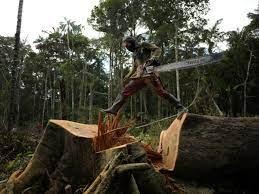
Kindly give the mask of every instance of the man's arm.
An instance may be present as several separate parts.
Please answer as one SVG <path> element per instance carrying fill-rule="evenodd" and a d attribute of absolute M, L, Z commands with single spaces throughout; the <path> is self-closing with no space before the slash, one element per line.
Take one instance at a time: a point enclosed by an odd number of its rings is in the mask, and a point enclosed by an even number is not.
<path fill-rule="evenodd" d="M 128 79 L 129 78 L 133 75 L 137 68 L 136 64 L 134 63 L 133 62 L 132 67 L 128 73 L 124 78 L 124 79 Z"/>
<path fill-rule="evenodd" d="M 132 65 L 132 68 L 130 70 L 123 79 L 123 86 L 124 86 L 129 82 L 130 78 L 134 73 L 136 71 L 137 67 L 134 62 Z"/>
<path fill-rule="evenodd" d="M 143 48 L 145 48 L 151 50 L 151 55 L 150 59 L 153 60 L 151 59 L 159 60 L 159 58 L 161 55 L 161 50 L 162 52 L 161 47 L 160 49 L 157 45 L 150 43 L 143 42 L 142 45 L 143 43 Z"/>
<path fill-rule="evenodd" d="M 162 51 L 157 45 L 150 43 L 143 43 L 143 47 L 146 49 L 150 50 L 151 52 L 150 58 L 148 60 L 147 58 L 146 64 L 147 66 L 151 65 L 154 66 L 158 66 L 160 65 L 159 58 L 161 55 L 161 51 Z"/>

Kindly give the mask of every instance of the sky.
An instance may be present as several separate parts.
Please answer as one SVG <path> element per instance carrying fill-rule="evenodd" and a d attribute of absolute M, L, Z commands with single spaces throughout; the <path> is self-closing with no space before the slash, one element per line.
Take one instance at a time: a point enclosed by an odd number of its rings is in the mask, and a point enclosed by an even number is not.
<path fill-rule="evenodd" d="M 93 31 L 87 23 L 87 18 L 90 16 L 92 8 L 99 3 L 99 0 L 24 0 L 21 34 L 21 39 L 26 39 L 28 43 L 32 43 L 40 35 L 44 35 L 43 31 L 51 31 L 52 27 L 57 27 L 61 21 L 63 21 L 65 17 L 69 19 L 85 26 L 85 33 L 88 37 L 93 38 L 100 36 L 100 33 Z M 215 22 L 217 20 L 223 18 L 223 21 L 220 27 L 222 31 L 236 30 L 241 28 L 249 23 L 249 19 L 247 18 L 247 14 L 254 11 L 258 6 L 259 0 L 210 0 L 210 10 L 208 14 L 209 24 L 211 27 Z M 16 28 L 18 6 L 19 0 L 0 0 L 0 35 L 5 36 L 14 36 Z"/>

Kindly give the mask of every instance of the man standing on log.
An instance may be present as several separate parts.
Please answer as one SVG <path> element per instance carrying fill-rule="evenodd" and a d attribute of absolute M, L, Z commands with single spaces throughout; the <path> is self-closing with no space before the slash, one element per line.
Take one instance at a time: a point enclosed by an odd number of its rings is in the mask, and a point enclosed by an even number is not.
<path fill-rule="evenodd" d="M 130 72 L 125 76 L 124 81 L 124 87 L 121 93 L 119 93 L 115 100 L 113 104 L 110 108 L 103 110 L 104 112 L 109 113 L 116 115 L 119 110 L 123 105 L 126 101 L 127 98 L 148 85 L 152 86 L 157 94 L 167 100 L 176 107 L 177 111 L 180 112 L 186 110 L 186 109 L 175 96 L 170 93 L 164 88 L 160 79 L 158 73 L 153 71 L 154 67 L 160 65 L 160 62 L 158 60 L 161 54 L 161 49 L 154 44 L 144 42 L 139 44 L 133 37 L 128 37 L 123 40 L 123 47 L 126 47 L 129 51 L 133 53 L 133 60 L 134 58 L 133 66 Z"/>

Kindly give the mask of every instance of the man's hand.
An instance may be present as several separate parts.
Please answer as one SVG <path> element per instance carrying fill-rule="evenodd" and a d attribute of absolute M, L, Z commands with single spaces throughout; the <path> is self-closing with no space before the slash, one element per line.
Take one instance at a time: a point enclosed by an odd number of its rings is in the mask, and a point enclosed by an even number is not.
<path fill-rule="evenodd" d="M 160 62 L 156 59 L 154 58 L 152 58 L 146 61 L 146 66 L 147 66 L 151 65 L 155 67 L 160 65 Z"/>

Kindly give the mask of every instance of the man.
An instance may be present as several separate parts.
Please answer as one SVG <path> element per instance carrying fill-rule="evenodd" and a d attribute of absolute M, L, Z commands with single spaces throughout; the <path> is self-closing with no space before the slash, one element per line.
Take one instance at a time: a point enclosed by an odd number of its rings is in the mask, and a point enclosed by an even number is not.
<path fill-rule="evenodd" d="M 128 50 L 133 53 L 133 60 L 134 58 L 133 66 L 130 72 L 125 76 L 124 81 L 125 82 L 129 81 L 124 87 L 121 93 L 119 93 L 113 104 L 110 108 L 103 110 L 104 112 L 109 113 L 116 115 L 119 110 L 123 105 L 126 101 L 127 98 L 148 85 L 152 86 L 157 94 L 167 100 L 175 106 L 178 112 L 184 110 L 184 107 L 176 97 L 171 94 L 166 90 L 165 90 L 159 77 L 158 72 L 153 72 L 153 67 L 160 65 L 158 59 L 161 54 L 161 49 L 154 44 L 144 42 L 139 44 L 133 37 L 128 37 L 123 40 L 123 45 Z"/>

